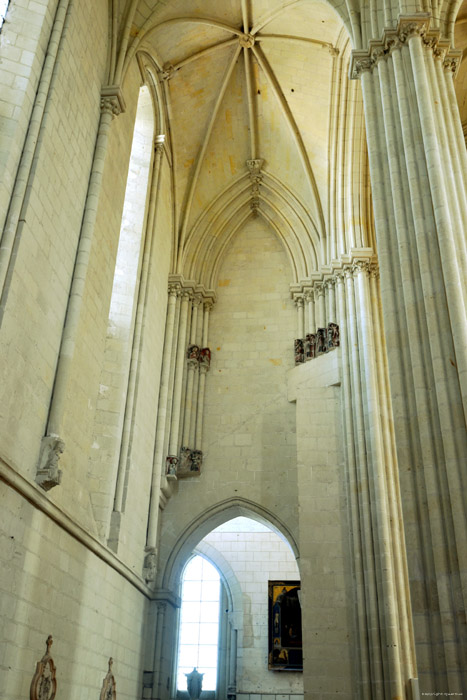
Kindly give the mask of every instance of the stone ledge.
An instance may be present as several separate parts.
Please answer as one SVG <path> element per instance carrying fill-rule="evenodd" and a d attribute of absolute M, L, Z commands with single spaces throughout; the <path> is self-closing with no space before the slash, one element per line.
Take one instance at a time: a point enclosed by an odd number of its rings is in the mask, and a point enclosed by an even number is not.
<path fill-rule="evenodd" d="M 87 549 L 111 567 L 150 600 L 153 598 L 154 593 L 137 574 L 119 559 L 97 539 L 78 524 L 64 511 L 50 500 L 40 487 L 27 479 L 0 456 L 0 480 L 4 481 L 7 485 L 18 493 L 26 500 L 52 520 L 67 533 L 78 541 Z"/>

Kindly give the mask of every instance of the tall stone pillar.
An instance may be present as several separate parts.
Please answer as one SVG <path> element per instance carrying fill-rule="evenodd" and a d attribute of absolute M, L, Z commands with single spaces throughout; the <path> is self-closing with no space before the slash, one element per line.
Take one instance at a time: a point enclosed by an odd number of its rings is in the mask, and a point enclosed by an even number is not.
<path fill-rule="evenodd" d="M 460 56 L 431 24 L 430 14 L 401 16 L 396 29 L 386 30 L 381 38 L 370 42 L 370 51 L 353 51 L 350 76 L 361 78 L 365 112 L 386 340 L 403 511 L 421 692 L 466 693 L 465 660 L 467 653 L 466 599 L 467 594 L 466 473 L 467 438 L 465 420 L 467 382 L 466 255 L 465 233 L 467 222 L 465 183 L 467 164 L 460 121 L 453 108 L 452 76 Z"/>

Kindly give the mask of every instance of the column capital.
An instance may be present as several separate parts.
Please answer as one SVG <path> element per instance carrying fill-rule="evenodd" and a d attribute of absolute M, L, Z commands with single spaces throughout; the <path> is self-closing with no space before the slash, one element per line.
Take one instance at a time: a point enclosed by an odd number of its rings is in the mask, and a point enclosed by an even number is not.
<path fill-rule="evenodd" d="M 169 296 L 176 297 L 180 296 L 181 290 L 180 284 L 176 283 L 169 283 L 168 288 L 168 292 Z"/>
<path fill-rule="evenodd" d="M 102 113 L 110 113 L 113 117 L 118 115 L 125 111 L 126 106 L 120 86 L 104 86 L 101 91 L 101 96 L 100 105 Z"/>
<path fill-rule="evenodd" d="M 315 282 L 314 287 L 315 294 L 315 298 L 316 298 L 316 294 L 319 296 L 323 296 L 324 294 L 325 287 L 323 282 Z"/>
<path fill-rule="evenodd" d="M 408 15 L 400 15 L 396 29 L 385 29 L 381 38 L 369 40 L 368 50 L 353 50 L 351 56 L 349 74 L 351 79 L 359 79 L 364 72 L 372 71 L 381 59 L 385 60 L 392 54 L 394 50 L 398 50 L 407 45 L 410 40 L 417 37 L 421 39 L 425 48 L 433 52 L 434 57 L 445 61 L 445 68 L 456 73 L 463 53 L 452 49 L 449 41 L 442 37 L 439 29 L 431 27 L 432 17 L 430 13 L 420 13 Z"/>
<path fill-rule="evenodd" d="M 297 308 L 303 307 L 304 305 L 304 298 L 303 294 L 302 294 L 295 296 L 293 301 Z"/>
<path fill-rule="evenodd" d="M 366 259 L 360 260 L 356 259 L 352 264 L 352 269 L 354 274 L 358 274 L 363 272 L 369 275 L 371 270 L 371 265 L 370 261 Z"/>

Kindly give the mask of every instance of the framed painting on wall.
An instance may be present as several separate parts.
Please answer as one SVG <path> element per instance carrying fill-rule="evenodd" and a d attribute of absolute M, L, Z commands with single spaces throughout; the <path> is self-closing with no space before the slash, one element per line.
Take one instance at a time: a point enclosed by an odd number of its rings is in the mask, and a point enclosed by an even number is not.
<path fill-rule="evenodd" d="M 268 660 L 268 668 L 272 670 L 303 671 L 302 632 L 300 595 L 300 581 L 268 581 L 268 607 L 269 611 L 268 630 L 269 647 Z"/>

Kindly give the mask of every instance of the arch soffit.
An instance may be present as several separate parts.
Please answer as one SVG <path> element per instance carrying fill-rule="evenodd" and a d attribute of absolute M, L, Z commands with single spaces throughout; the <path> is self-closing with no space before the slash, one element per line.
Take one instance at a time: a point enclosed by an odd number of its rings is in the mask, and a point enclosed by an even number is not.
<path fill-rule="evenodd" d="M 240 584 L 230 564 L 220 551 L 207 542 L 201 540 L 193 551 L 194 556 L 197 554 L 205 557 L 211 563 L 215 566 L 219 573 L 228 597 L 230 611 L 238 611 L 242 610 L 242 593 Z"/>
<path fill-rule="evenodd" d="M 255 503 L 241 498 L 232 498 L 214 505 L 192 521 L 181 534 L 172 548 L 169 556 L 161 574 L 161 588 L 172 591 L 176 591 L 183 568 L 190 555 L 204 537 L 214 529 L 225 522 L 239 516 L 247 517 L 261 522 L 285 539 L 291 548 L 299 566 L 299 551 L 297 543 L 293 535 L 289 529 L 274 513 Z"/>

